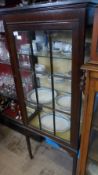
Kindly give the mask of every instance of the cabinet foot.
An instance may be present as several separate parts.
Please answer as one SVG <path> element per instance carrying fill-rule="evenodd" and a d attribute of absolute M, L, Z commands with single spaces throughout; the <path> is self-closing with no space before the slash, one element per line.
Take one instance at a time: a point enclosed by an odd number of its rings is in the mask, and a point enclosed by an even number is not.
<path fill-rule="evenodd" d="M 28 136 L 26 136 L 26 138 L 27 146 L 30 158 L 33 159 L 34 157 L 32 154 L 31 145 L 30 141 L 30 137 Z"/>
<path fill-rule="evenodd" d="M 73 168 L 72 175 L 76 175 L 77 162 L 77 155 L 73 157 Z"/>

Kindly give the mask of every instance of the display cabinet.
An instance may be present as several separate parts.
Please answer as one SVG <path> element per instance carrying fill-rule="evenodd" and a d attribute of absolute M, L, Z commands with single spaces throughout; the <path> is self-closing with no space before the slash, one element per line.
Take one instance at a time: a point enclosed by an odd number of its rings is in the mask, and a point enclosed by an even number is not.
<path fill-rule="evenodd" d="M 85 43 L 84 40 L 86 33 L 86 29 L 88 29 L 88 35 L 92 33 L 92 26 L 94 6 L 90 6 L 87 11 L 87 25 L 85 28 L 85 13 L 87 5 L 91 4 L 87 1 L 75 0 L 74 2 L 70 0 L 70 1 L 55 2 L 40 4 L 34 4 L 30 6 L 19 8 L 19 7 L 8 9 L 4 9 L 0 10 L 0 13 L 3 18 L 5 29 L 5 34 L 2 32 L 2 36 L 6 35 L 7 43 L 4 41 L 4 37 L 0 39 L 0 103 L 3 97 L 4 109 L 2 103 L 0 106 L 0 123 L 4 124 L 15 130 L 20 132 L 26 136 L 28 147 L 31 158 L 32 156 L 29 137 L 32 137 L 36 139 L 40 136 L 46 139 L 49 138 L 56 142 L 61 147 L 68 151 L 68 153 L 73 157 L 73 174 L 75 174 L 79 147 L 80 133 L 79 135 L 80 127 L 80 119 L 82 106 L 81 77 L 83 76 L 83 72 L 80 68 L 84 61 L 85 56 L 85 62 L 87 62 L 91 45 L 91 41 L 90 37 L 86 38 Z M 79 169 L 79 175 L 91 174 L 93 169 L 98 171 L 97 166 L 97 151 L 95 151 L 97 146 L 97 124 L 97 99 L 97 65 L 88 64 L 82 68 L 86 70 L 86 84 L 84 110 L 83 137 L 82 135 L 81 153 Z M 97 42 L 98 36 L 96 31 L 96 35 L 93 35 L 93 42 L 92 47 L 96 50 L 92 49 L 92 62 L 97 62 Z M 97 20 L 94 21 L 95 29 L 96 30 Z M 97 18 L 97 11 L 96 9 L 96 20 Z M 88 149 L 89 142 L 91 146 Z"/>
<path fill-rule="evenodd" d="M 25 135 L 33 136 L 32 134 L 43 136 L 45 138 L 49 138 L 53 140 L 59 144 L 63 148 L 69 152 L 73 159 L 73 174 L 75 174 L 77 157 L 79 144 L 79 128 L 80 124 L 81 102 L 81 98 L 80 81 L 82 74 L 80 68 L 84 61 L 84 45 L 85 13 L 85 9 L 86 5 L 84 3 L 76 4 L 71 4 L 61 3 L 55 2 L 57 3 L 51 3 L 40 5 L 34 5 L 30 7 L 18 8 L 3 11 L 3 19 L 5 28 L 8 47 L 9 51 L 11 66 L 15 83 L 17 97 L 14 97 L 17 99 L 19 106 L 19 113 L 21 117 L 21 120 L 16 118 L 11 118 L 10 122 L 13 129 L 17 122 L 17 124 Z M 6 121 L 9 121 L 8 117 Z M 29 149 L 30 152 L 30 146 Z"/>
<path fill-rule="evenodd" d="M 80 109 L 81 100 L 80 83 L 80 78 L 82 74 L 79 67 L 83 64 L 83 55 L 84 33 L 85 6 L 84 4 L 72 5 L 68 6 L 60 5 L 54 3 L 54 5 L 50 3 L 50 4 L 42 6 L 38 6 L 21 10 L 14 10 L 14 13 L 5 15 L 3 17 L 4 22 L 7 35 L 7 39 L 9 46 L 11 61 L 12 68 L 14 76 L 16 86 L 17 96 L 19 103 L 23 124 L 29 128 L 34 132 L 41 134 L 39 135 L 47 136 L 53 139 L 59 143 L 71 152 L 76 152 L 78 145 Z"/>
<path fill-rule="evenodd" d="M 79 161 L 77 169 L 77 175 L 97 175 L 98 173 L 98 64 L 97 49 L 98 31 L 98 25 L 97 21 L 98 13 L 98 8 L 96 8 L 95 12 L 93 28 L 92 41 L 91 50 L 91 54 L 90 61 L 82 66 L 82 70 L 84 70 L 84 77 L 86 78 L 85 83 L 85 89 L 84 93 L 85 95 L 83 107 L 83 120 L 82 135 L 80 147 L 80 152 Z"/>
<path fill-rule="evenodd" d="M 86 64 L 81 68 L 85 71 L 86 77 L 86 81 L 85 96 L 84 105 L 83 124 L 82 137 L 81 142 L 80 153 L 79 164 L 77 172 L 78 175 L 97 175 L 98 173 L 98 65 L 90 63 Z"/>

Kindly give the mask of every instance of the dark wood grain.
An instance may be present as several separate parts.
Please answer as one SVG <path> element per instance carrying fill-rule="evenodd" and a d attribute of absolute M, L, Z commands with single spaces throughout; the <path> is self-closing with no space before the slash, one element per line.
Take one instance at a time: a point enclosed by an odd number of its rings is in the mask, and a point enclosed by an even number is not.
<path fill-rule="evenodd" d="M 80 82 L 80 78 L 82 74 L 82 70 L 80 70 L 80 68 L 84 61 L 84 51 L 85 23 L 86 3 L 78 3 L 78 4 L 70 2 L 69 4 L 58 2 L 60 3 L 47 4 L 23 8 L 23 9 L 19 8 L 19 9 L 16 8 L 11 10 L 11 9 L 3 11 L 3 18 L 5 27 L 8 46 L 10 53 L 12 67 L 16 88 L 19 103 L 21 111 L 23 122 L 19 130 L 22 128 L 22 132 L 26 135 L 30 135 L 34 134 L 45 137 L 47 136 L 55 141 L 63 148 L 68 151 L 73 158 L 73 164 L 74 162 L 73 170 L 73 174 L 75 174 L 76 169 L 77 155 L 79 144 L 79 135 L 80 115 L 81 99 Z M 72 32 L 72 98 L 71 121 L 71 138 L 70 142 L 66 142 L 66 140 L 64 140 L 50 133 L 49 133 L 37 128 L 31 127 L 27 118 L 26 105 L 25 103 L 21 77 L 19 70 L 19 65 L 16 51 L 15 42 L 13 35 L 13 31 L 26 31 L 39 30 L 71 30 Z M 15 120 L 10 120 L 10 122 L 12 122 L 10 126 L 14 128 L 16 124 Z M 17 122 L 17 126 L 18 128 L 21 124 Z M 8 122 L 8 117 L 7 120 Z"/>

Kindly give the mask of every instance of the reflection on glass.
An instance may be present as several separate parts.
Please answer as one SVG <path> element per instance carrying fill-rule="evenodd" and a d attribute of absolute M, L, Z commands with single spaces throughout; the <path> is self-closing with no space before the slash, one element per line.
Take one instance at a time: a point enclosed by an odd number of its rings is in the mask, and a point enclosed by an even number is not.
<path fill-rule="evenodd" d="M 71 59 L 72 53 L 72 32 L 69 30 L 65 30 L 67 31 L 61 31 L 63 32 L 59 31 L 51 32 L 52 42 L 52 47 L 53 57 L 57 56 L 60 60 L 62 58 L 59 58 L 59 56 L 63 56 L 62 57 L 67 59 Z"/>
<path fill-rule="evenodd" d="M 49 52 L 48 54 L 49 47 L 48 49 L 48 36 L 47 32 L 43 31 L 36 31 L 35 34 L 35 39 L 32 40 L 33 49 L 34 55 L 41 56 L 48 56 Z"/>
<path fill-rule="evenodd" d="M 36 127 L 41 129 L 68 141 L 70 141 L 70 128 L 71 106 L 71 94 L 72 60 L 72 30 L 55 30 L 53 31 L 26 31 L 20 32 L 22 31 L 16 31 L 13 33 L 16 42 L 17 56 L 19 63 L 19 68 L 21 76 L 22 83 L 27 109 L 28 118 L 32 118 L 31 124 Z"/>
<path fill-rule="evenodd" d="M 31 72 L 22 70 L 20 72 L 21 76 L 22 84 L 25 98 L 28 98 L 29 93 L 34 87 L 33 83 L 32 85 L 33 78 L 33 74 L 32 76 Z"/>
<path fill-rule="evenodd" d="M 0 75 L 0 94 L 4 95 L 5 96 L 12 97 L 10 98 L 15 98 L 16 96 L 16 92 L 15 85 L 13 77 L 11 73 L 7 72 L 7 70 L 6 68 L 6 72 L 1 72 Z"/>
<path fill-rule="evenodd" d="M 85 63 L 89 61 L 90 61 L 90 55 L 91 49 L 91 45 L 92 31 L 92 27 L 89 26 L 86 30 L 85 43 L 85 56 L 84 61 Z"/>
<path fill-rule="evenodd" d="M 6 47 L 5 41 L 3 40 L 1 40 L 0 43 L 0 62 L 6 63 L 10 63 L 9 53 Z"/>
<path fill-rule="evenodd" d="M 66 112 L 70 114 L 71 112 L 71 81 L 72 63 L 72 32 L 71 30 L 68 30 L 64 31 L 56 31 L 51 33 L 52 49 L 52 53 L 53 59 L 52 64 L 53 62 L 53 75 L 49 77 L 54 78 L 49 80 L 52 81 L 53 81 L 54 87 L 58 92 L 58 95 L 55 100 L 55 109 L 58 110 Z M 70 119 L 70 117 L 69 117 L 65 115 L 65 118 L 68 117 L 69 121 Z"/>
<path fill-rule="evenodd" d="M 98 93 L 96 93 L 95 98 L 94 108 L 93 112 L 92 125 L 90 136 L 89 147 L 88 158 L 87 165 L 86 174 L 91 175 L 97 175 L 98 173 Z"/>

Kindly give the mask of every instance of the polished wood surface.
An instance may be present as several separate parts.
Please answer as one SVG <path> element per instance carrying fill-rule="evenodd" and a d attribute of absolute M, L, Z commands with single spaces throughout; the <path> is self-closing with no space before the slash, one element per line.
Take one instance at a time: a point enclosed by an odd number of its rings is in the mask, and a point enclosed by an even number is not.
<path fill-rule="evenodd" d="M 29 136 L 33 134 L 38 134 L 39 136 L 46 137 L 46 136 L 52 139 L 58 143 L 61 147 L 68 151 L 73 158 L 73 174 L 75 174 L 76 168 L 77 159 L 77 155 L 79 144 L 79 139 L 80 117 L 81 96 L 80 83 L 80 79 L 82 75 L 82 70 L 80 70 L 80 68 L 84 61 L 84 48 L 85 26 L 85 21 L 86 5 L 85 3 L 72 4 L 61 3 L 57 3 L 51 4 L 51 3 L 47 5 L 43 5 L 33 6 L 28 8 L 26 7 L 22 9 L 20 8 L 11 9 L 3 11 L 3 18 L 5 27 L 8 46 L 10 52 L 12 68 L 15 82 L 18 99 L 22 115 L 23 120 L 23 124 L 21 126 L 19 130 L 22 128 L 24 133 Z M 72 112 L 71 121 L 71 142 L 69 143 L 62 139 L 42 130 L 30 126 L 27 117 L 26 108 L 26 104 L 25 104 L 23 91 L 21 77 L 18 68 L 19 66 L 17 56 L 13 34 L 13 31 L 18 31 L 18 30 L 22 31 L 27 30 L 32 31 L 32 29 L 35 30 L 39 29 L 42 30 L 72 30 L 72 85 L 72 105 L 71 114 Z M 12 122 L 10 126 L 14 128 L 13 125 L 14 127 L 16 123 L 13 119 L 9 121 Z M 17 122 L 17 127 L 21 124 Z M 3 118 L 2 121 L 4 122 Z M 29 143 L 28 146 L 30 146 Z M 8 122 L 8 117 L 7 120 Z M 29 151 L 30 153 L 30 148 Z"/>
<path fill-rule="evenodd" d="M 85 9 L 89 3 L 84 3 L 84 1 L 78 1 L 71 2 L 73 1 L 58 2 L 34 5 L 27 7 L 22 8 L 18 7 L 9 9 L 4 9 L 0 10 L 0 14 L 3 16 L 9 48 L 11 55 L 11 60 L 13 71 L 14 78 L 15 80 L 18 97 L 19 99 L 24 123 L 21 123 L 10 118 L 6 116 L 0 115 L 0 123 L 1 123 L 29 137 L 33 137 L 36 139 L 40 138 L 40 136 L 44 137 L 48 137 L 56 141 L 63 148 L 68 151 L 73 158 L 73 174 L 75 174 L 76 169 L 77 157 L 79 145 L 79 131 L 80 115 L 81 97 L 80 92 L 81 94 L 80 87 L 80 80 L 82 73 L 79 67 L 83 64 L 84 52 L 84 46 L 85 24 Z M 72 100 L 72 116 L 71 123 L 72 121 L 71 130 L 71 144 L 69 144 L 57 137 L 55 137 L 50 134 L 43 131 L 39 131 L 39 129 L 35 128 L 31 128 L 27 120 L 26 111 L 26 107 L 24 101 L 24 93 L 23 95 L 21 80 L 19 72 L 15 69 L 18 67 L 17 56 L 15 49 L 15 46 L 13 40 L 12 31 L 16 29 L 16 30 L 20 30 L 27 29 L 32 30 L 32 25 L 35 29 L 40 26 L 41 30 L 45 27 L 45 23 L 47 25 L 46 29 L 51 29 L 51 26 L 55 28 L 61 29 L 62 25 L 67 29 L 69 25 L 72 30 L 73 28 L 73 62 L 72 66 L 73 70 L 72 75 L 73 73 L 73 80 L 72 87 L 73 91 Z M 80 158 L 78 173 L 80 175 L 84 175 L 85 171 L 86 162 L 87 154 L 88 149 L 89 135 L 92 113 L 94 95 L 93 91 L 96 86 L 97 90 L 97 86 L 95 80 L 98 76 L 97 60 L 95 60 L 93 65 L 90 64 L 83 66 L 83 71 L 86 67 L 86 77 L 87 75 L 86 83 L 84 109 L 84 117 L 83 134 L 82 139 L 81 152 L 80 156 L 84 158 Z M 27 137 L 29 152 L 31 156 L 31 153 L 30 143 Z M 90 107 L 90 111 L 88 107 L 88 99 Z M 88 98 L 90 92 L 91 96 Z M 90 82 L 91 78 L 93 80 Z"/>
<path fill-rule="evenodd" d="M 86 171 L 87 160 L 88 156 L 88 150 L 89 146 L 90 134 L 92 120 L 93 110 L 94 104 L 95 94 L 98 90 L 98 65 L 94 65 L 89 63 L 82 66 L 82 69 L 84 69 L 86 73 L 86 79 L 85 96 L 84 103 L 83 108 L 84 106 L 83 119 L 82 135 L 81 142 L 80 151 L 80 155 L 78 163 L 77 171 L 77 175 L 85 175 Z"/>
<path fill-rule="evenodd" d="M 98 7 L 95 12 L 95 14 L 93 28 L 92 42 L 91 51 L 91 60 L 97 62 L 98 62 Z"/>
<path fill-rule="evenodd" d="M 21 79 L 19 73 L 17 69 L 18 65 L 17 60 L 17 56 L 16 52 L 12 33 L 13 31 L 24 30 L 33 30 L 31 29 L 36 30 L 39 28 L 41 30 L 52 30 L 56 29 L 61 30 L 61 29 L 66 30 L 64 29 L 69 30 L 68 29 L 72 30 L 72 45 L 73 49 L 72 62 L 72 107 L 71 128 L 71 144 L 69 144 L 72 148 L 76 149 L 78 148 L 79 134 L 79 130 L 80 112 L 80 108 L 81 94 L 79 86 L 80 82 L 80 78 L 82 74 L 82 71 L 80 71 L 80 67 L 83 63 L 84 51 L 84 46 L 83 48 L 84 42 L 84 37 L 85 17 L 85 9 L 83 4 L 79 9 L 79 6 L 74 8 L 77 8 L 77 10 L 69 6 L 69 8 L 65 6 L 58 6 L 58 9 L 55 5 L 53 6 L 49 6 L 46 8 L 42 8 L 34 9 L 34 8 L 28 11 L 22 12 L 22 14 L 20 10 L 15 13 L 11 14 L 4 15 L 3 18 L 5 23 L 5 27 L 7 34 L 8 41 L 9 45 L 9 49 L 11 54 L 11 60 L 13 72 L 15 76 L 16 87 L 19 100 L 20 105 L 23 118 L 24 122 L 25 120 L 25 124 L 27 123 L 26 118 L 27 120 L 25 108 L 25 104 L 23 102 L 24 97 L 22 88 Z M 77 43 L 75 42 L 77 39 Z M 21 97 L 20 99 L 20 95 L 21 93 Z M 56 139 L 55 136 L 54 139 Z M 33 127 L 32 130 L 34 129 Z M 43 131 L 38 131 L 41 132 Z"/>

